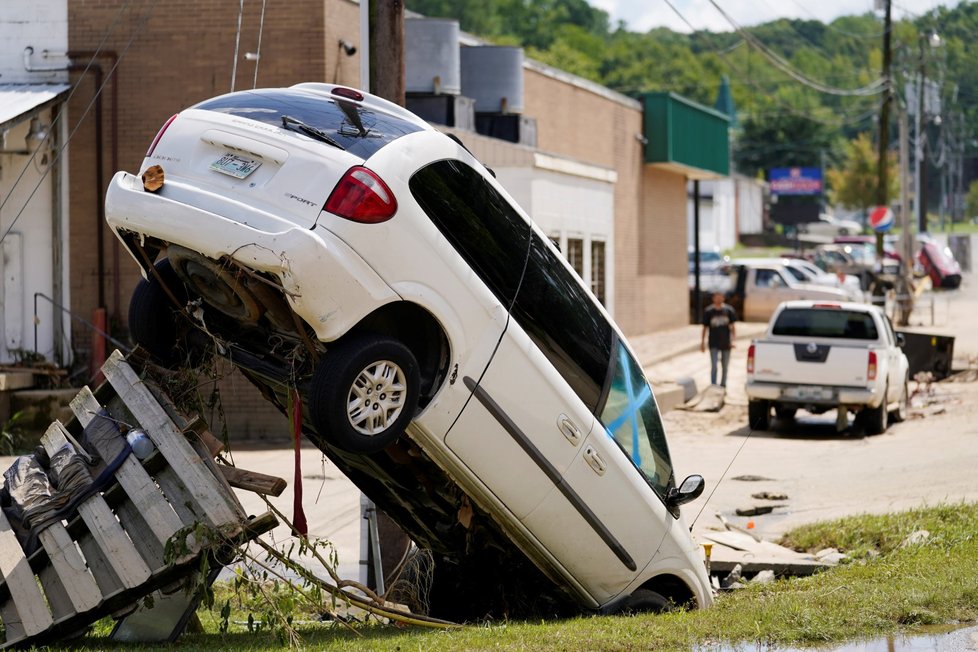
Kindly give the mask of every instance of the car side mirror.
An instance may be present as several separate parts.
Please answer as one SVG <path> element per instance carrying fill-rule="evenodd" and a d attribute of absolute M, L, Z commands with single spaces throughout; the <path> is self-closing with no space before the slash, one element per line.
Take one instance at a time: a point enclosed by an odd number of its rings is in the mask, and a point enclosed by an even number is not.
<path fill-rule="evenodd" d="M 692 501 L 699 497 L 702 493 L 705 487 L 705 479 L 700 475 L 695 474 L 687 477 L 678 487 L 674 487 L 670 489 L 666 497 L 666 503 L 668 507 L 675 508 Z"/>
<path fill-rule="evenodd" d="M 896 343 L 898 347 L 903 348 L 906 343 L 906 339 L 903 333 L 896 333 Z"/>

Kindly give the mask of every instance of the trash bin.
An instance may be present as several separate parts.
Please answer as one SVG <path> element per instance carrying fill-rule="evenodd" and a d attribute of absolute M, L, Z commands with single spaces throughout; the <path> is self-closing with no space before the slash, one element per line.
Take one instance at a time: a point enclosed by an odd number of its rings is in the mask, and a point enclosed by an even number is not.
<path fill-rule="evenodd" d="M 915 332 L 897 331 L 904 336 L 905 343 L 902 348 L 909 362 L 909 371 L 911 378 L 919 372 L 931 372 L 938 381 L 950 375 L 952 369 L 954 337 Z"/>

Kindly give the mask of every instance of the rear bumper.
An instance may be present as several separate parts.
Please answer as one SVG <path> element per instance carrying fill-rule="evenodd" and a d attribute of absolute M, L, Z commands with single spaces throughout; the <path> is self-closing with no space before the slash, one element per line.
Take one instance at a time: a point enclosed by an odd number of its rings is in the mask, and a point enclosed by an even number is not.
<path fill-rule="evenodd" d="M 143 190 L 139 177 L 119 171 L 110 182 L 105 201 L 106 220 L 126 244 L 120 233 L 126 231 L 186 247 L 214 260 L 230 258 L 250 269 L 269 273 L 278 278 L 292 307 L 314 330 L 321 341 L 335 340 L 377 307 L 398 299 L 397 295 L 355 251 L 334 235 L 322 228 L 311 230 L 175 182 L 166 182 L 172 187 L 168 192 L 152 193 Z M 145 265 L 135 251 L 130 251 L 137 263 Z M 240 219 L 230 219 L 224 215 L 241 215 Z"/>
<path fill-rule="evenodd" d="M 801 406 L 811 405 L 835 407 L 841 405 L 878 407 L 883 399 L 883 387 L 834 387 L 751 381 L 746 384 L 746 392 L 749 400 L 767 400 L 775 403 L 792 404 Z M 831 390 L 831 396 L 819 396 L 816 389 Z"/>

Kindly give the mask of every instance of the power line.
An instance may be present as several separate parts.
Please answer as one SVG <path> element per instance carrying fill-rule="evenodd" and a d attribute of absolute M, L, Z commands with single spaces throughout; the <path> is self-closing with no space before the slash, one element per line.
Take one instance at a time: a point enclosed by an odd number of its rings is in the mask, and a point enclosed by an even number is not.
<path fill-rule="evenodd" d="M 815 90 L 829 95 L 846 96 L 866 96 L 877 95 L 887 92 L 889 85 L 888 81 L 881 77 L 870 84 L 857 89 L 842 89 L 829 86 L 810 78 L 793 68 L 790 63 L 769 49 L 748 31 L 744 29 L 725 12 L 715 0 L 708 0 L 714 7 L 734 28 L 739 34 L 778 68 L 802 84 Z M 670 0 L 665 0 L 668 4 Z"/>

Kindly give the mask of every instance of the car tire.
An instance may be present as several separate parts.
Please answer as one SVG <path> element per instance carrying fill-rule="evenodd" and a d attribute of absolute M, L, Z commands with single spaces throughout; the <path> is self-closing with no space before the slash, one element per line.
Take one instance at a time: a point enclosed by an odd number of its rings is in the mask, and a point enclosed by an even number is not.
<path fill-rule="evenodd" d="M 778 420 L 783 421 L 792 421 L 795 417 L 798 408 L 792 407 L 787 407 L 775 406 L 775 413 Z"/>
<path fill-rule="evenodd" d="M 404 431 L 414 416 L 419 396 L 420 374 L 417 361 L 411 351 L 396 339 L 376 334 L 362 334 L 349 337 L 328 351 L 319 364 L 310 385 L 309 398 L 312 422 L 325 442 L 347 452 L 365 454 L 377 452 L 392 444 Z"/>
<path fill-rule="evenodd" d="M 765 400 L 750 400 L 748 404 L 748 419 L 749 425 L 752 430 L 768 430 L 770 423 L 770 403 Z"/>
<path fill-rule="evenodd" d="M 888 394 L 888 387 L 884 392 L 884 397 L 879 406 L 872 408 L 868 407 L 863 409 L 861 413 L 863 425 L 867 434 L 872 435 L 876 435 L 884 433 L 888 426 L 888 404 L 886 398 Z"/>
<path fill-rule="evenodd" d="M 658 592 L 648 589 L 639 588 L 621 602 L 615 613 L 622 615 L 635 615 L 643 613 L 663 613 L 672 609 L 673 604 Z"/>
<path fill-rule="evenodd" d="M 848 236 L 850 233 L 848 228 L 844 227 L 838 229 L 837 234 L 839 236 Z"/>
<path fill-rule="evenodd" d="M 909 398 L 908 383 L 905 378 L 901 395 L 899 399 L 897 408 L 890 414 L 890 419 L 895 423 L 897 423 L 905 421 L 908 415 L 909 409 Z"/>
<path fill-rule="evenodd" d="M 166 368 L 184 366 L 197 367 L 206 357 L 205 342 L 197 341 L 199 332 L 181 313 L 181 308 L 174 303 L 174 298 L 181 304 L 185 304 L 188 298 L 186 288 L 167 259 L 161 259 L 155 266 L 157 274 L 152 273 L 137 284 L 130 301 L 128 317 L 130 337 L 134 343 L 147 351 L 155 362 Z"/>

